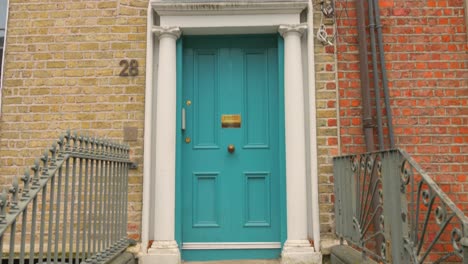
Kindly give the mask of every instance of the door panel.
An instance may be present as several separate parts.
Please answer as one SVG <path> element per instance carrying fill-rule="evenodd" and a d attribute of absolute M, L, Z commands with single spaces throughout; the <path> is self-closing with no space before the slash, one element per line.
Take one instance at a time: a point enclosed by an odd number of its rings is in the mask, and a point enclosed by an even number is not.
<path fill-rule="evenodd" d="M 219 227 L 219 218 L 220 220 L 219 211 L 219 197 L 218 192 L 219 188 L 217 178 L 218 180 L 219 173 L 194 173 L 194 179 L 192 192 L 193 196 L 192 200 L 193 202 L 193 213 L 192 217 L 193 221 L 193 227 Z"/>
<path fill-rule="evenodd" d="M 279 129 L 280 121 L 278 75 L 278 58 L 276 36 L 269 37 L 184 37 L 182 88 L 182 105 L 186 113 L 186 130 L 182 132 L 181 178 L 182 185 L 182 250 L 184 243 L 207 243 L 219 242 L 238 243 L 281 242 L 280 177 L 280 146 Z M 240 124 L 227 122 L 222 124 L 223 116 L 226 120 L 240 118 Z M 231 154 L 227 149 L 230 144 L 236 149 Z M 206 250 L 207 254 L 218 251 Z M 246 255 L 253 255 L 252 251 Z"/>
<path fill-rule="evenodd" d="M 267 66 L 268 62 L 267 54 L 265 50 L 260 50 L 256 51 L 246 51 L 245 58 L 245 78 L 246 82 L 244 87 L 245 91 L 244 92 L 245 96 L 244 100 L 245 104 L 245 123 L 246 123 L 244 140 L 245 138 L 245 148 L 268 148 L 269 142 L 269 103 L 268 70 Z"/>
<path fill-rule="evenodd" d="M 271 200 L 271 196 L 270 173 L 266 172 L 251 172 L 243 174 L 245 178 L 244 193 L 245 193 L 244 198 L 245 203 L 244 206 L 244 227 L 259 227 L 261 226 L 266 227 L 270 226 L 271 209 L 270 204 Z"/>
<path fill-rule="evenodd" d="M 194 112 L 194 148 L 218 148 L 218 128 L 216 124 L 218 102 L 217 79 L 218 73 L 217 60 L 217 54 L 216 50 L 209 50 L 196 52 L 194 56 L 194 90 L 194 101 L 198 102 L 193 106 L 197 108 Z"/>

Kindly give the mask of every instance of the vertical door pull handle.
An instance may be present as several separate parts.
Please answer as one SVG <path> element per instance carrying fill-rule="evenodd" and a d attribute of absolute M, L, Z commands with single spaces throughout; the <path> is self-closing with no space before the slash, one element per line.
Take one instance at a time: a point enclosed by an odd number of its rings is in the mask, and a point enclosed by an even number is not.
<path fill-rule="evenodd" d="M 182 124 L 181 122 L 181 128 L 184 132 L 186 129 L 186 113 L 185 108 L 182 108 L 182 114 L 181 118 L 182 116 L 181 120 Z"/>

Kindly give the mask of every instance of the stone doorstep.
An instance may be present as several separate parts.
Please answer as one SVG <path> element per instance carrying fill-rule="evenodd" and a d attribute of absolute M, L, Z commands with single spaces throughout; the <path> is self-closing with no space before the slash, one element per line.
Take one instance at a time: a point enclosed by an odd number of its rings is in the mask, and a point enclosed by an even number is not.
<path fill-rule="evenodd" d="M 109 264 L 135 264 L 137 263 L 135 257 L 132 253 L 126 252 L 125 251 L 123 252 L 110 261 Z"/>
<path fill-rule="evenodd" d="M 278 260 L 262 260 L 258 259 L 260 260 L 238 260 L 220 261 L 216 261 L 196 262 L 182 262 L 185 264 L 278 264 L 281 262 Z"/>
<path fill-rule="evenodd" d="M 282 263 L 280 259 L 274 260 L 270 259 L 268 260 L 264 260 L 258 259 L 260 260 L 236 260 L 214 261 L 193 261 L 185 262 L 187 261 L 182 261 L 183 264 L 278 264 Z M 323 257 L 331 255 L 331 249 L 335 246 L 339 245 L 340 241 L 336 239 L 331 239 L 330 238 L 322 240 L 321 247 L 322 253 Z M 140 243 L 136 244 L 138 245 L 128 248 L 132 250 L 126 250 L 132 252 L 138 256 L 138 251 L 140 247 Z"/>
<path fill-rule="evenodd" d="M 342 245 L 338 245 L 331 248 L 331 260 L 332 264 L 379 264 L 371 259 L 363 259 L 363 257 L 362 253 L 348 246 Z"/>

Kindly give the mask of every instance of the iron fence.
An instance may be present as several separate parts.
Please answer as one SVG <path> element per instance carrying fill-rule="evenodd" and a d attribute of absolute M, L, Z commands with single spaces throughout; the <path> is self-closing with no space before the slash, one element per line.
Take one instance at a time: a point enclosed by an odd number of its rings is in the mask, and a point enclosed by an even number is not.
<path fill-rule="evenodd" d="M 399 149 L 386 151 L 356 155 L 344 156 L 334 158 L 336 233 L 341 239 L 362 252 L 363 258 L 369 257 L 382 263 L 463 263 L 468 264 L 468 218 L 436 183 L 405 151 Z M 449 188 L 458 184 L 454 183 Z"/>
<path fill-rule="evenodd" d="M 93 138 L 68 131 L 63 135 L 37 160 L 31 168 L 26 169 L 24 175 L 19 179 L 15 177 L 10 188 L 0 193 L 0 263 L 4 258 L 9 264 L 18 263 L 106 263 L 128 247 L 130 241 L 126 237 L 127 222 L 128 171 L 131 165 L 129 158 L 129 146 L 102 139 Z"/>

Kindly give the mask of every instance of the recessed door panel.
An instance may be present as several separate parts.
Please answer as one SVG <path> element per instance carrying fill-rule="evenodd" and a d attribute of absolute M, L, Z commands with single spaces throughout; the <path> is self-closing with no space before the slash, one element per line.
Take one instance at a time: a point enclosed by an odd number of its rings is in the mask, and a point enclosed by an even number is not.
<path fill-rule="evenodd" d="M 196 109 L 194 119 L 194 148 L 217 148 L 218 129 L 217 111 L 218 105 L 218 69 L 217 62 L 218 64 L 217 51 L 215 50 L 197 50 L 194 55 L 194 100 Z"/>
<path fill-rule="evenodd" d="M 267 67 L 268 63 L 267 50 L 247 50 L 245 53 L 245 86 L 244 98 L 245 106 L 245 121 L 246 125 L 245 132 L 245 148 L 267 148 L 269 143 L 269 102 L 268 71 Z"/>
<path fill-rule="evenodd" d="M 245 183 L 244 190 L 245 194 L 244 199 L 244 210 L 245 222 L 244 226 L 249 227 L 266 227 L 270 225 L 271 208 L 270 206 L 271 198 L 270 173 L 266 172 L 248 172 L 244 174 L 245 178 Z"/>
<path fill-rule="evenodd" d="M 192 191 L 193 195 L 193 213 L 192 217 L 193 221 L 193 227 L 219 227 L 219 210 L 218 205 L 219 199 L 220 193 L 219 195 L 218 177 L 218 173 L 194 173 L 194 178 Z"/>

